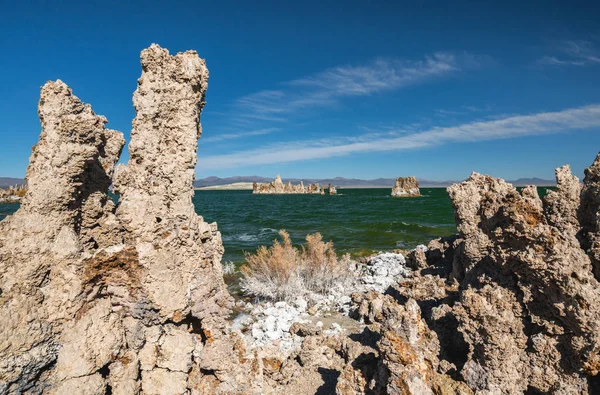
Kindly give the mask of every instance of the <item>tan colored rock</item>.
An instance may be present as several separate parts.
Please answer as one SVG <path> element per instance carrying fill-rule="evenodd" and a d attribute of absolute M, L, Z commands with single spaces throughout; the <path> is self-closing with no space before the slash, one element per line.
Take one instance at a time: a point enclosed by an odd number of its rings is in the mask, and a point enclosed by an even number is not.
<path fill-rule="evenodd" d="M 581 186 L 578 178 L 571 174 L 570 166 L 566 165 L 556 169 L 557 191 L 548 190 L 544 200 L 544 213 L 550 225 L 554 226 L 560 231 L 572 235 L 576 235 L 579 231 L 581 227 L 577 217 L 577 213 L 580 203 Z"/>
<path fill-rule="evenodd" d="M 121 357 L 113 362 L 110 366 L 110 370 L 108 378 L 108 382 L 114 395 L 123 395 L 138 394 L 140 391 L 141 384 L 138 380 L 140 372 L 139 360 L 136 353 L 130 350 Z"/>
<path fill-rule="evenodd" d="M 0 348 L 5 356 L 0 359 L 0 392 L 19 393 L 26 391 L 37 392 L 54 379 L 46 374 L 45 369 L 56 361 L 60 349 L 62 327 L 83 311 L 86 302 L 81 277 L 81 254 L 104 240 L 94 240 L 93 232 L 82 226 L 90 216 L 102 212 L 102 216 L 109 216 L 111 208 L 104 188 L 112 174 L 112 165 L 116 162 L 124 140 L 120 133 L 105 128 L 106 118 L 95 115 L 90 106 L 81 102 L 62 81 L 47 83 L 42 87 L 39 108 L 42 131 L 38 144 L 33 148 L 27 173 L 28 190 L 18 211 L 0 223 L 0 311 L 0 319 L 3 323 L 3 329 L 0 333 Z M 83 378 L 67 384 L 73 388 L 82 386 Z M 89 366 L 84 369 L 88 372 L 93 368 Z M 100 362 L 95 357 L 92 364 Z"/>
<path fill-rule="evenodd" d="M 167 50 L 155 45 L 141 52 L 143 72 L 134 95 L 134 104 L 137 114 L 134 122 L 129 146 L 130 160 L 128 164 L 119 166 L 115 176 L 115 189 L 120 195 L 117 216 L 127 231 L 126 242 L 135 245 L 143 275 L 140 280 L 151 303 L 159 308 L 161 316 L 173 318 L 176 322 L 190 313 L 208 323 L 212 317 L 225 315 L 230 303 L 222 278 L 220 261 L 223 251 L 220 235 L 215 225 L 207 224 L 195 213 L 192 201 L 197 142 L 202 130 L 198 120 L 203 106 L 208 74 L 204 61 L 192 50 L 171 57 Z M 194 304 L 194 300 L 207 301 L 201 305 Z"/>
<path fill-rule="evenodd" d="M 62 346 L 58 354 L 55 370 L 55 374 L 59 380 L 90 375 L 98 371 L 104 366 L 110 364 L 119 353 L 124 344 L 124 333 L 118 314 L 113 313 L 109 299 L 100 299 L 78 320 L 65 326 L 61 340 Z"/>
<path fill-rule="evenodd" d="M 448 189 L 455 208 L 459 232 L 464 241 L 460 251 L 463 274 L 462 288 L 472 287 L 468 294 L 461 295 L 461 302 L 455 311 L 466 340 L 479 355 L 470 355 L 462 373 L 472 388 L 488 392 L 500 387 L 509 393 L 523 391 L 529 387 L 541 391 L 549 386 L 540 382 L 539 368 L 545 366 L 547 377 L 554 377 L 555 385 L 575 392 L 587 387 L 585 374 L 594 375 L 598 373 L 598 359 L 600 312 L 593 308 L 600 300 L 600 287 L 593 275 L 590 261 L 580 246 L 575 234 L 578 228 L 574 214 L 578 188 L 577 179 L 571 176 L 567 166 L 557 170 L 558 190 L 549 196 L 544 205 L 527 189 L 520 193 L 512 186 L 500 180 L 474 173 L 469 179 Z M 547 355 L 557 352 L 558 343 L 561 347 L 562 363 L 550 366 L 540 361 L 547 361 Z M 546 339 L 543 353 L 528 347 L 534 335 Z M 518 357 L 510 362 L 504 359 Z"/>
<path fill-rule="evenodd" d="M 181 372 L 173 372 L 166 369 L 158 368 L 149 371 L 142 372 L 142 390 L 145 395 L 161 395 L 166 394 L 181 395 L 186 393 L 188 388 L 187 383 L 188 376 L 187 373 Z"/>
<path fill-rule="evenodd" d="M 579 207 L 577 215 L 581 228 L 580 239 L 583 247 L 590 257 L 594 270 L 595 277 L 600 280 L 600 152 L 590 167 L 585 170 L 585 176 L 581 193 L 581 203 Z"/>
<path fill-rule="evenodd" d="M 48 390 L 48 394 L 53 395 L 71 394 L 102 395 L 106 394 L 106 382 L 99 373 L 97 373 L 90 376 L 76 377 L 65 381 L 56 387 Z"/>
<path fill-rule="evenodd" d="M 416 178 L 412 176 L 408 177 L 398 177 L 392 191 L 391 195 L 394 197 L 414 197 L 421 196 L 418 182 Z"/>
<path fill-rule="evenodd" d="M 186 393 L 188 370 L 201 360 L 205 370 L 218 372 L 225 388 L 244 387 L 238 382 L 242 368 L 225 327 L 232 300 L 226 290 L 221 271 L 222 243 L 215 224 L 207 224 L 195 213 L 192 201 L 197 142 L 201 130 L 199 122 L 208 75 L 204 62 L 192 51 L 172 56 L 164 49 L 154 45 L 142 52 L 142 76 L 133 99 L 137 112 L 130 146 L 130 163 L 119 168 L 113 185 L 121 196 L 117 209 L 106 194 L 124 141 L 120 133 L 105 129 L 106 118 L 94 115 L 91 107 L 80 102 L 63 82 L 48 83 L 42 89 L 39 111 L 43 128 L 38 145 L 34 148 L 27 174 L 29 190 L 19 210 L 0 224 L 0 317 L 4 324 L 0 339 L 0 346 L 6 356 L 0 359 L 0 393 L 42 392 L 105 393 L 109 385 L 117 393 L 136 393 L 141 388 L 146 393 Z"/>

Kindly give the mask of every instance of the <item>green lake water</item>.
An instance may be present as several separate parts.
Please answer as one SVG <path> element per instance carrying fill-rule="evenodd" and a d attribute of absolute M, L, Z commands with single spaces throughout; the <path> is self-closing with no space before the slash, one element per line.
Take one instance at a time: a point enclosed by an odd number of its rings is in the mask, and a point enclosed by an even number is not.
<path fill-rule="evenodd" d="M 243 251 L 254 252 L 259 245 L 271 244 L 280 229 L 287 230 L 295 243 L 302 243 L 307 233 L 320 232 L 325 240 L 332 240 L 338 253 L 349 253 L 358 256 L 377 251 L 388 251 L 398 248 L 410 248 L 436 237 L 455 233 L 454 216 L 450 200 L 444 188 L 420 188 L 423 196 L 415 198 L 391 198 L 389 189 L 339 189 L 337 195 L 254 195 L 249 191 L 196 191 L 194 202 L 197 212 L 210 222 L 216 221 L 221 232 L 225 249 L 224 260 L 243 262 Z"/>
<path fill-rule="evenodd" d="M 325 240 L 332 240 L 338 253 L 351 253 L 354 257 L 381 251 L 390 251 L 397 248 L 408 249 L 437 237 L 455 234 L 454 215 L 450 200 L 444 188 L 420 188 L 423 196 L 415 198 L 391 198 L 389 188 L 381 189 L 339 189 L 337 195 L 254 195 L 249 191 L 196 191 L 193 201 L 197 212 L 208 222 L 216 221 L 221 232 L 225 250 L 224 261 L 243 262 L 245 252 L 254 252 L 259 245 L 270 245 L 277 236 L 280 229 L 288 230 L 295 244 L 303 243 L 306 234 L 320 232 Z M 19 203 L 0 204 L 0 220 L 18 209 Z M 545 195 L 546 188 L 537 188 L 541 196 Z"/>
<path fill-rule="evenodd" d="M 444 188 L 421 188 L 422 198 L 391 198 L 390 188 L 382 189 L 340 189 L 337 195 L 254 195 L 249 191 L 196 191 L 193 201 L 197 212 L 208 222 L 216 221 L 221 232 L 225 250 L 224 261 L 243 262 L 245 251 L 252 252 L 260 245 L 271 244 L 280 229 L 288 230 L 294 243 L 301 244 L 308 233 L 320 232 L 325 240 L 332 240 L 338 253 L 349 253 L 358 256 L 376 251 L 387 251 L 399 248 L 410 248 L 438 236 L 454 234 L 455 230 L 453 210 L 448 196 Z M 19 204 L 0 204 L 0 220 L 18 210 Z"/>

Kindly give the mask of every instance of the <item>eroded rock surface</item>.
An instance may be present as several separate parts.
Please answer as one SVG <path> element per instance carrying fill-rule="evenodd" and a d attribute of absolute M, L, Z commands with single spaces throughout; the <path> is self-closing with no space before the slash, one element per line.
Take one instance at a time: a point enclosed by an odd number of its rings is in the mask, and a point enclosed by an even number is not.
<path fill-rule="evenodd" d="M 596 279 L 600 279 L 600 153 L 591 166 L 585 170 L 585 175 L 583 187 L 581 194 L 581 203 L 578 209 L 578 219 L 581 226 L 580 237 L 582 244 L 589 256 L 593 266 Z"/>
<path fill-rule="evenodd" d="M 114 206 L 107 195 L 114 164 L 118 159 L 124 140 L 121 133 L 105 128 L 106 118 L 96 115 L 90 106 L 81 102 L 64 83 L 59 81 L 46 83 L 42 88 L 38 111 L 42 125 L 42 131 L 38 144 L 33 148 L 27 175 L 29 189 L 18 211 L 0 223 L 0 319 L 3 323 L 3 329 L 0 333 L 0 379 L 0 392 L 22 393 L 26 391 L 41 392 L 81 374 L 76 371 L 71 377 L 65 370 L 60 377 L 49 372 L 61 369 L 57 359 L 63 343 L 64 329 L 72 324 L 73 317 L 80 317 L 87 308 L 87 292 L 83 271 L 82 257 L 93 253 L 94 246 L 108 242 L 102 235 L 114 219 Z M 89 356 L 95 360 L 80 367 L 91 376 L 88 383 L 64 384 L 83 388 L 88 385 L 95 388 L 104 380 L 93 375 L 113 356 L 100 350 L 98 356 Z M 92 217 L 96 218 L 93 228 L 86 227 Z M 89 368 L 90 364 L 98 365 L 96 369 Z"/>
<path fill-rule="evenodd" d="M 421 196 L 418 182 L 416 178 L 412 176 L 408 177 L 398 177 L 392 191 L 391 195 L 394 197 L 414 197 Z"/>
<path fill-rule="evenodd" d="M 124 143 L 121 133 L 105 128 L 106 118 L 94 114 L 90 106 L 83 104 L 62 81 L 48 82 L 42 89 L 39 109 L 42 131 L 38 145 L 34 147 L 27 175 L 29 190 L 19 210 L 0 224 L 1 302 L 0 316 L 4 326 L 1 336 L 0 392 L 94 393 L 183 393 L 209 384 L 214 388 L 242 388 L 230 366 L 237 358 L 233 353 L 233 337 L 224 335 L 232 301 L 224 285 L 220 263 L 223 247 L 215 224 L 208 224 L 195 214 L 192 201 L 197 142 L 201 132 L 199 118 L 209 75 L 204 62 L 193 50 L 170 57 L 167 50 L 153 45 L 141 53 L 143 72 L 133 99 L 137 114 L 133 124 L 129 164 L 119 167 L 114 184 L 120 197 L 118 208 L 107 195 L 114 167 Z M 188 378 L 191 367 L 196 367 L 196 373 Z M 230 378 L 220 377 L 225 371 Z"/>

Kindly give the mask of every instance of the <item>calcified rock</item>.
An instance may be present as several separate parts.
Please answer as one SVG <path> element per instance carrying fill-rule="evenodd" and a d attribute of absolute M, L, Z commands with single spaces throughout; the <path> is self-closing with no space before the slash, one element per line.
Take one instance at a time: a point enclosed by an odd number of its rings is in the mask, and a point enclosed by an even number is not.
<path fill-rule="evenodd" d="M 599 153 L 594 162 L 589 168 L 585 170 L 585 175 L 583 189 L 581 195 L 581 204 L 578 210 L 578 219 L 581 226 L 580 239 L 590 258 L 593 266 L 596 279 L 600 279 L 600 155 Z"/>
<path fill-rule="evenodd" d="M 98 366 L 95 370 L 86 363 L 70 376 L 64 371 L 60 376 L 50 373 L 50 368 L 55 366 L 63 341 L 64 329 L 87 308 L 82 256 L 90 253 L 90 246 L 107 242 L 102 236 L 104 227 L 114 219 L 113 206 L 106 194 L 114 166 L 124 143 L 121 133 L 105 128 L 106 118 L 95 115 L 90 106 L 82 103 L 62 81 L 47 82 L 42 88 L 39 109 L 42 131 L 38 144 L 34 147 L 27 172 L 29 190 L 17 212 L 0 223 L 0 282 L 1 296 L 0 319 L 3 323 L 3 329 L 0 333 L 0 347 L 3 356 L 0 363 L 0 393 L 41 392 L 73 377 L 89 374 L 89 380 L 77 386 L 81 389 L 96 387 L 105 380 L 96 372 L 113 357 L 104 352 L 105 347 L 112 350 L 115 343 L 93 344 L 97 352 L 90 356 Z M 92 216 L 98 219 L 93 230 L 84 226 Z M 93 343 L 101 339 L 89 338 Z M 96 328 L 102 332 L 102 325 Z"/>
<path fill-rule="evenodd" d="M 170 57 L 167 50 L 154 45 L 141 53 L 143 72 L 134 95 L 134 104 L 137 114 L 134 120 L 129 147 L 130 159 L 127 166 L 118 166 L 115 178 L 115 191 L 121 195 L 117 215 L 127 231 L 126 240 L 138 248 L 141 267 L 148 271 L 144 283 L 152 304 L 159 307 L 163 316 L 179 321 L 190 313 L 199 318 L 206 319 L 211 315 L 219 315 L 225 312 L 228 298 L 222 285 L 220 263 L 223 247 L 215 224 L 208 224 L 196 215 L 192 201 L 197 142 L 202 130 L 198 121 L 203 104 L 208 77 L 208 71 L 203 60 L 193 50 Z M 193 305 L 193 300 L 202 300 L 210 296 L 215 304 L 211 311 L 203 307 Z M 185 254 L 179 252 L 182 244 L 186 245 Z"/>
<path fill-rule="evenodd" d="M 264 184 L 253 182 L 253 194 L 325 194 L 319 184 L 311 184 L 305 187 L 302 181 L 297 185 L 293 185 L 289 181 L 287 185 L 283 183 L 280 175 L 277 175 L 274 181 L 270 183 Z"/>
<path fill-rule="evenodd" d="M 511 185 L 497 179 L 475 173 L 466 181 L 448 188 L 456 213 L 458 228 L 463 241 L 459 248 L 460 253 L 455 262 L 461 266 L 453 271 L 462 279 L 460 302 L 454 308 L 459 327 L 470 347 L 470 352 L 462 374 L 471 388 L 481 391 L 503 391 L 514 393 L 527 390 L 580 392 L 587 389 L 587 375 L 595 376 L 599 370 L 600 324 L 600 311 L 594 307 L 600 302 L 600 284 L 593 278 L 591 262 L 575 237 L 579 227 L 576 217 L 579 187 L 578 180 L 571 175 L 568 166 L 557 170 L 558 191 L 549 194 L 543 205 L 529 187 L 520 193 Z M 549 355 L 560 355 L 560 359 L 550 363 Z"/>
<path fill-rule="evenodd" d="M 193 50 L 174 56 L 154 45 L 141 53 L 143 72 L 133 99 L 137 113 L 132 134 L 129 165 L 119 167 L 114 184 L 120 196 L 118 210 L 106 194 L 124 141 L 121 134 L 105 128 L 106 119 L 93 113 L 91 107 L 80 102 L 63 82 L 49 82 L 42 89 L 39 111 L 43 128 L 38 145 L 34 148 L 27 174 L 29 190 L 19 210 L 0 224 L 1 319 L 4 326 L 1 334 L 0 393 L 30 392 L 103 394 L 110 389 L 114 394 L 148 393 L 182 393 L 203 388 L 244 390 L 246 384 L 237 375 L 235 366 L 242 366 L 234 352 L 234 337 L 226 335 L 225 321 L 232 303 L 222 279 L 220 261 L 223 248 L 216 224 L 208 224 L 195 214 L 191 199 L 197 143 L 200 132 L 199 118 L 209 75 L 204 63 Z"/>
<path fill-rule="evenodd" d="M 411 176 L 412 177 L 399 177 L 396 181 L 391 194 L 394 197 L 412 197 L 421 196 L 418 182 L 416 178 Z"/>
<path fill-rule="evenodd" d="M 336 187 L 330 184 L 329 183 L 328 190 L 329 195 L 333 195 L 337 194 L 337 190 Z"/>

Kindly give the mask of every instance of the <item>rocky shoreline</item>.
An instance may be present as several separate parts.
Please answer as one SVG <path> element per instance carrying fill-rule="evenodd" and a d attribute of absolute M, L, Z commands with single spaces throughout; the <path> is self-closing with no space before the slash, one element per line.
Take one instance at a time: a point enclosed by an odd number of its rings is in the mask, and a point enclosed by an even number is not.
<path fill-rule="evenodd" d="M 18 186 L 13 186 L 6 189 L 0 189 L 0 203 L 16 203 L 20 202 L 22 198 L 27 192 L 27 188 L 23 185 L 16 185 Z"/>
<path fill-rule="evenodd" d="M 234 301 L 225 286 L 221 261 L 223 247 L 216 223 L 208 224 L 194 210 L 192 200 L 198 138 L 202 131 L 199 121 L 208 81 L 208 69 L 194 50 L 171 56 L 166 49 L 153 45 L 141 53 L 142 74 L 133 98 L 135 111 L 127 164 L 115 166 L 125 143 L 122 133 L 104 128 L 107 120 L 80 101 L 63 81 L 47 82 L 42 88 L 38 111 L 43 130 L 31 156 L 27 172 L 28 190 L 17 213 L 0 222 L 0 351 L 0 394 L 100 394 L 446 394 L 593 393 L 599 389 L 600 353 L 600 154 L 586 172 L 582 185 L 566 166 L 556 170 L 557 188 L 541 200 L 533 186 L 519 190 L 502 180 L 474 173 L 465 181 L 447 188 L 455 210 L 458 235 L 437 239 L 404 254 L 381 254 L 354 265 L 352 283 L 329 289 L 326 295 L 312 295 L 289 302 Z M 107 194 L 111 183 L 120 197 L 115 205 Z"/>

